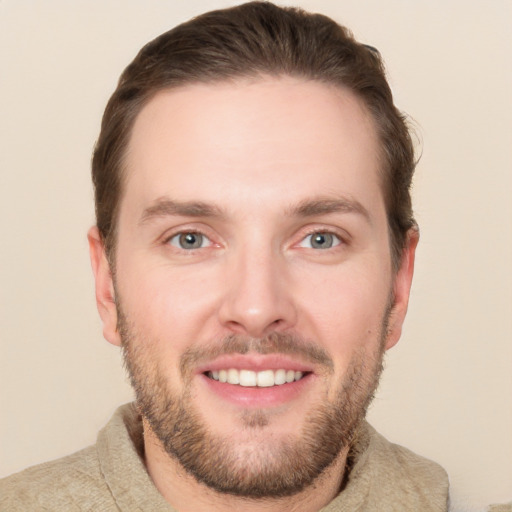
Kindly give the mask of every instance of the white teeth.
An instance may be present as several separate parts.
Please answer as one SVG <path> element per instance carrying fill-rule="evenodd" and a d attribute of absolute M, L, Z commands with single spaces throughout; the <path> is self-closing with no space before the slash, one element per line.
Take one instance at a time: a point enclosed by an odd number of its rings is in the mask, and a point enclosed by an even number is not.
<path fill-rule="evenodd" d="M 240 370 L 239 375 L 240 385 L 245 387 L 256 386 L 257 384 L 257 376 L 256 372 L 248 370 Z"/>
<path fill-rule="evenodd" d="M 223 369 L 218 371 L 213 371 L 208 373 L 209 377 L 220 382 L 247 387 L 271 387 L 275 385 L 282 385 L 286 383 L 291 383 L 299 380 L 304 376 L 303 372 L 299 371 L 279 369 L 280 370 L 265 370 L 258 372 L 247 370 L 239 370 L 231 368 L 227 370 Z"/>
<path fill-rule="evenodd" d="M 239 374 L 239 372 L 235 369 L 229 369 L 227 373 L 227 382 L 230 384 L 235 384 L 235 385 L 240 383 Z"/>
<path fill-rule="evenodd" d="M 274 373 L 274 371 L 270 370 L 265 370 L 267 371 L 262 371 L 257 373 L 257 383 L 258 387 L 269 387 L 274 386 L 275 382 Z"/>
<path fill-rule="evenodd" d="M 281 385 L 285 383 L 286 383 L 286 371 L 282 369 L 278 370 L 274 373 L 274 384 L 277 385 Z"/>

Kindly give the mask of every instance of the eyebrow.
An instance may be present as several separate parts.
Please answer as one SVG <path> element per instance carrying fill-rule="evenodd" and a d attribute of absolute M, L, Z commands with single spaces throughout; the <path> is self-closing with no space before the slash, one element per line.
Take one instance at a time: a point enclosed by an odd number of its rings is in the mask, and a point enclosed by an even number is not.
<path fill-rule="evenodd" d="M 201 201 L 187 201 L 183 202 L 169 199 L 170 198 L 162 198 L 157 200 L 154 204 L 145 209 L 140 220 L 140 224 L 144 224 L 156 218 L 170 216 L 179 216 L 199 218 L 203 217 L 216 218 L 223 218 L 226 216 L 219 207 L 213 204 Z M 348 198 L 332 198 L 328 197 L 324 198 L 320 198 L 304 200 L 286 210 L 285 215 L 293 217 L 311 217 L 335 213 L 353 213 L 361 215 L 370 223 L 371 219 L 369 212 L 359 201 Z"/>
<path fill-rule="evenodd" d="M 314 199 L 302 201 L 290 209 L 287 213 L 292 216 L 305 217 L 311 217 L 319 215 L 324 215 L 334 213 L 353 213 L 361 215 L 369 222 L 371 222 L 371 218 L 368 210 L 358 201 L 347 197 L 339 198 L 322 197 Z"/>
<path fill-rule="evenodd" d="M 220 209 L 216 206 L 209 203 L 198 201 L 192 201 L 182 202 L 165 198 L 158 200 L 152 205 L 145 209 L 140 220 L 140 224 L 144 224 L 155 218 L 161 217 L 172 216 L 197 217 L 215 217 L 219 218 L 224 216 Z"/>

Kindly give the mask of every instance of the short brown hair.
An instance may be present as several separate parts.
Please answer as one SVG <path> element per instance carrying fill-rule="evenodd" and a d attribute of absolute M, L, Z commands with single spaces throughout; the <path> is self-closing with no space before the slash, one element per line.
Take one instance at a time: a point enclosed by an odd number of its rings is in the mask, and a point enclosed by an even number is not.
<path fill-rule="evenodd" d="M 112 256 L 115 250 L 117 217 L 122 194 L 123 162 L 135 118 L 147 102 L 159 91 L 192 83 L 210 83 L 245 77 L 289 75 L 345 87 L 352 91 L 363 101 L 373 118 L 381 145 L 383 188 L 390 234 L 392 263 L 397 268 L 409 229 L 416 226 L 412 211 L 410 188 L 415 165 L 414 150 L 406 120 L 394 105 L 391 91 L 386 79 L 383 63 L 377 50 L 354 40 L 350 31 L 324 15 L 308 13 L 298 8 L 280 7 L 268 2 L 249 2 L 236 7 L 208 12 L 176 27 L 145 45 L 120 77 L 118 85 L 106 107 L 99 136 L 92 159 L 92 176 L 95 189 L 96 221 L 108 255 Z"/>

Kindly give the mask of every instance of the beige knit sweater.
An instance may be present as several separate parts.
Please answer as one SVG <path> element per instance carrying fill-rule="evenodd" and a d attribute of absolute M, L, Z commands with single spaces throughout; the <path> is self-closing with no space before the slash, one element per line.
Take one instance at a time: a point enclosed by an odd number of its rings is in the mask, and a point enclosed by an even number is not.
<path fill-rule="evenodd" d="M 0 481 L 0 512 L 54 511 L 59 512 L 177 512 L 164 499 L 153 484 L 145 468 L 141 455 L 143 449 L 142 428 L 140 419 L 132 403 L 119 408 L 107 426 L 99 433 L 96 444 L 67 457 L 30 468 Z M 344 489 L 322 512 L 336 512 L 447 511 L 448 481 L 446 473 L 440 466 L 414 454 L 410 451 L 387 441 L 365 422 L 361 428 L 349 456 L 351 470 Z"/>

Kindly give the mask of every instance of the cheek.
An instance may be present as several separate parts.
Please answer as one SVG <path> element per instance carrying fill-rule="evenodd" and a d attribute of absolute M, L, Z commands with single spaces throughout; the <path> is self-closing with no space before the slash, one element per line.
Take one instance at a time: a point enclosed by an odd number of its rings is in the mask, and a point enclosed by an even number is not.
<path fill-rule="evenodd" d="M 319 340 L 340 364 L 347 365 L 354 350 L 373 351 L 380 341 L 383 321 L 387 308 L 389 293 L 389 285 L 383 272 L 375 272 L 372 279 L 368 272 L 359 272 L 353 268 L 341 268 L 337 271 L 325 272 L 325 275 L 305 276 L 304 284 L 297 293 L 297 302 L 300 309 L 300 317 L 311 326 L 313 332 L 309 335 Z M 302 328 L 309 328 L 303 323 Z"/>
<path fill-rule="evenodd" d="M 188 346 L 191 340 L 201 338 L 201 331 L 212 316 L 214 309 L 213 275 L 186 267 L 174 268 L 164 265 L 152 265 L 147 263 L 143 265 L 126 265 L 118 269 L 118 287 L 124 310 L 127 317 L 144 337 L 172 347 L 178 353 Z"/>

